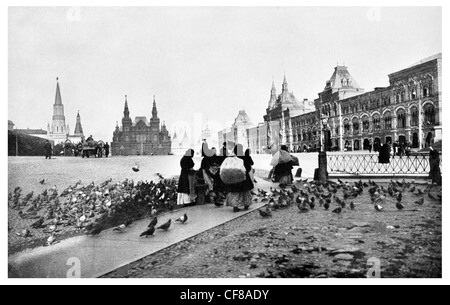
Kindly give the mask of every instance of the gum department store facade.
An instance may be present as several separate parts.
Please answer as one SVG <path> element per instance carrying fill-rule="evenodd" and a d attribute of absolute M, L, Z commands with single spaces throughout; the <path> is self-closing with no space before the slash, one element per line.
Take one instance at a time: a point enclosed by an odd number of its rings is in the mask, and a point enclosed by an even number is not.
<path fill-rule="evenodd" d="M 442 101 L 441 92 L 442 54 L 427 58 L 412 66 L 389 75 L 389 87 L 376 87 L 374 91 L 365 92 L 358 84 L 345 66 L 338 66 L 322 91 L 314 102 L 315 110 L 309 111 L 305 105 L 301 105 L 287 90 L 287 83 L 284 79 L 282 94 L 276 97 L 274 85 L 272 87 L 270 100 L 263 123 L 247 130 L 247 146 L 255 153 L 268 152 L 267 146 L 285 144 L 293 151 L 303 151 L 309 148 L 317 148 L 321 128 L 319 116 L 328 118 L 328 132 L 330 140 L 327 144 L 327 150 L 351 150 L 355 151 L 366 150 L 370 142 L 375 150 L 379 144 L 387 142 L 392 144 L 397 141 L 401 144 L 409 144 L 412 149 L 418 150 L 442 139 Z"/>

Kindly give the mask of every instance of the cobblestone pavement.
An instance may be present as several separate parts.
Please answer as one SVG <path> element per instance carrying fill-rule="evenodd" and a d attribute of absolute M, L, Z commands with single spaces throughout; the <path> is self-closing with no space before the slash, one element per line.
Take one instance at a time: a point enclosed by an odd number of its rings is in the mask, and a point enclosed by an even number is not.
<path fill-rule="evenodd" d="M 405 210 L 397 211 L 393 197 L 386 200 L 384 212 L 376 212 L 366 192 L 355 200 L 355 211 L 347 208 L 340 214 L 335 214 L 320 207 L 305 213 L 300 213 L 296 206 L 274 212 L 272 218 L 262 218 L 257 211 L 221 226 L 210 230 L 108 274 L 103 277 L 191 278 L 268 278 L 272 277 L 287 278 L 362 278 L 367 277 L 398 278 L 440 278 L 442 274 L 442 233 L 441 202 L 424 195 L 424 203 L 421 207 L 413 203 L 419 198 L 406 191 L 403 200 Z M 440 193 L 441 189 L 435 188 L 430 192 L 435 195 Z"/>

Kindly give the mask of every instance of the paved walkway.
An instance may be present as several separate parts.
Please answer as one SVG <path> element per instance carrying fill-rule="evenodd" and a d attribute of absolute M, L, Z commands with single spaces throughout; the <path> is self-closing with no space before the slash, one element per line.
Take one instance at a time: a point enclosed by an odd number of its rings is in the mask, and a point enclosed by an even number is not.
<path fill-rule="evenodd" d="M 218 208 L 211 204 L 191 207 L 162 215 L 158 217 L 158 224 L 162 224 L 172 218 L 172 227 L 166 232 L 158 230 L 152 238 L 138 237 L 147 227 L 149 219 L 134 222 L 124 233 L 116 233 L 111 229 L 103 231 L 99 236 L 80 236 L 64 240 L 57 244 L 47 247 L 37 248 L 18 253 L 10 257 L 8 263 L 10 272 L 9 277 L 33 278 L 65 278 L 69 275 L 78 275 L 83 278 L 94 278 L 108 273 L 116 269 L 199 234 L 207 230 L 223 224 L 261 207 L 264 203 L 254 202 L 248 211 L 233 213 L 231 207 L 224 207 Z M 189 221 L 184 225 L 173 221 L 184 214 L 188 213 Z M 259 179 L 256 188 L 268 189 L 272 184 Z M 76 265 L 80 266 L 80 273 L 73 272 Z"/>

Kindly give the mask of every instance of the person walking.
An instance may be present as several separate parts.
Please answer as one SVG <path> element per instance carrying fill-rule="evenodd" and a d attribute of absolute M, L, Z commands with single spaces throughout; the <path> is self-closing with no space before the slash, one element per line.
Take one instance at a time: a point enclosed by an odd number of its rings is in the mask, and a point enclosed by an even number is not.
<path fill-rule="evenodd" d="M 293 163 L 292 158 L 288 152 L 287 147 L 286 145 L 282 145 L 280 148 L 280 157 L 281 161 L 276 165 L 274 170 L 275 182 L 279 182 L 279 186 L 284 186 L 292 184 L 293 180 L 292 171 L 293 167 Z"/>
<path fill-rule="evenodd" d="M 251 161 L 250 155 L 246 158 L 244 154 L 243 148 L 242 144 L 237 144 L 234 148 L 234 153 L 236 157 L 243 160 L 244 165 L 246 173 L 246 179 L 242 182 L 234 184 L 227 184 L 226 187 L 227 192 L 226 197 L 226 205 L 233 208 L 233 212 L 239 212 L 242 206 L 247 211 L 252 203 L 252 196 L 251 191 L 254 187 L 253 181 L 250 176 L 250 171 L 252 170 L 251 163 L 254 161 Z"/>
<path fill-rule="evenodd" d="M 107 141 L 104 146 L 105 152 L 105 157 L 107 158 L 109 154 L 109 151 L 110 147 Z"/>
<path fill-rule="evenodd" d="M 432 184 L 435 183 L 440 186 L 441 184 L 442 186 L 442 179 L 440 167 L 440 159 L 439 152 L 436 150 L 431 146 L 430 147 L 429 160 L 430 166 L 430 170 L 429 175 L 432 180 Z"/>
<path fill-rule="evenodd" d="M 52 149 L 51 142 L 50 144 L 49 140 L 46 140 L 46 143 L 44 145 L 45 155 L 46 159 L 51 159 Z"/>
<path fill-rule="evenodd" d="M 195 202 L 196 198 L 195 187 L 195 172 L 193 169 L 195 165 L 193 160 L 194 154 L 194 149 L 188 149 L 185 154 L 180 161 L 181 173 L 179 178 L 177 192 L 178 192 L 177 205 L 190 205 Z"/>

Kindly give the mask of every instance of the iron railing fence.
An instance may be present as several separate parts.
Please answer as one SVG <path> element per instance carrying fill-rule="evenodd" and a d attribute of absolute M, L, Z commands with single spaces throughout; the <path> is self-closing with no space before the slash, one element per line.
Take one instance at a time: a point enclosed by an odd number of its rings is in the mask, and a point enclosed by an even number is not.
<path fill-rule="evenodd" d="M 429 159 L 429 154 L 413 154 L 409 156 L 395 156 L 390 158 L 390 163 L 386 164 L 382 164 L 378 162 L 378 154 L 374 153 L 327 153 L 327 165 L 329 174 L 350 174 L 397 175 L 401 174 L 412 175 L 428 175 L 430 170 Z M 442 154 L 441 156 L 441 168 L 442 166 Z"/>

